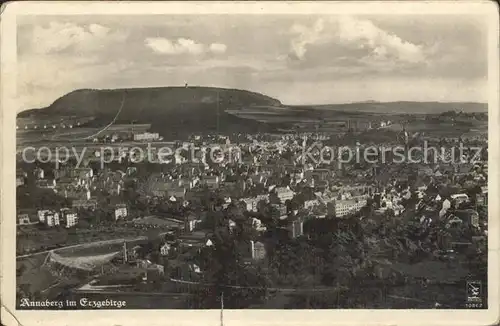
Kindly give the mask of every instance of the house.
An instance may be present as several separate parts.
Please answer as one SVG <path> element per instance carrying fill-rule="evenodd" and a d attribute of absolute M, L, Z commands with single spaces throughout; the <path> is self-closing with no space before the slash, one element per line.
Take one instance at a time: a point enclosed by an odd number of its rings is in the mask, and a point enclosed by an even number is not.
<path fill-rule="evenodd" d="M 25 180 L 24 176 L 16 176 L 16 187 L 21 186 L 25 184 Z"/>
<path fill-rule="evenodd" d="M 461 220 L 463 224 L 468 225 L 470 225 L 474 227 L 479 227 L 479 215 L 477 211 L 472 209 L 467 209 L 463 210 L 457 210 L 453 213 L 454 217 L 455 217 Z"/>
<path fill-rule="evenodd" d="M 267 185 L 268 180 L 269 176 L 267 173 L 257 173 L 259 174 L 252 175 L 250 176 L 251 184 L 260 184 Z"/>
<path fill-rule="evenodd" d="M 315 206 L 319 205 L 319 201 L 316 199 L 312 200 L 306 200 L 304 203 L 304 208 L 307 209 L 313 208 Z"/>
<path fill-rule="evenodd" d="M 46 211 L 43 218 L 44 220 L 45 225 L 49 226 L 50 227 L 59 226 L 60 224 L 60 218 L 59 213 L 48 210 L 49 211 Z"/>
<path fill-rule="evenodd" d="M 449 215 L 446 221 L 446 223 L 445 227 L 448 228 L 454 227 L 458 225 L 462 225 L 464 221 L 457 216 L 452 214 L 450 215 Z"/>
<path fill-rule="evenodd" d="M 28 176 L 28 173 L 21 168 L 17 168 L 16 171 L 16 176 L 22 177 L 26 177 L 25 178 Z"/>
<path fill-rule="evenodd" d="M 294 238 L 301 236 L 304 234 L 303 225 L 303 221 L 301 220 L 296 220 L 289 224 L 289 225 L 287 228 L 290 233 L 291 237 Z"/>
<path fill-rule="evenodd" d="M 62 210 L 61 208 L 61 213 L 60 217 L 61 217 L 66 228 L 70 228 L 76 225 L 78 221 L 77 213 L 73 211 L 68 208 L 63 208 Z"/>
<path fill-rule="evenodd" d="M 269 198 L 269 195 L 267 194 L 265 195 L 258 195 L 255 197 L 250 197 L 244 198 L 241 200 L 245 203 L 247 211 L 257 212 L 258 204 L 261 201 L 265 201 L 267 202 Z"/>
<path fill-rule="evenodd" d="M 80 208 L 87 209 L 96 209 L 97 207 L 97 201 L 95 200 L 91 200 L 79 199 L 77 200 L 73 200 L 72 202 L 72 206 L 73 208 L 82 209 Z"/>
<path fill-rule="evenodd" d="M 93 177 L 93 172 L 92 168 L 76 168 L 70 171 L 72 172 L 70 173 L 71 177 L 82 179 L 89 179 Z"/>
<path fill-rule="evenodd" d="M 91 194 L 90 190 L 86 189 L 72 188 L 67 188 L 62 191 L 64 198 L 67 198 L 81 200 L 90 200 L 91 198 Z"/>
<path fill-rule="evenodd" d="M 180 187 L 184 187 L 188 189 L 193 189 L 197 184 L 199 180 L 198 178 L 192 178 L 194 179 L 186 178 L 182 178 L 178 180 L 178 186 Z"/>
<path fill-rule="evenodd" d="M 294 196 L 294 192 L 288 187 L 276 187 L 275 190 L 274 189 L 276 195 L 280 200 L 283 204 L 286 200 L 291 200 Z"/>
<path fill-rule="evenodd" d="M 28 214 L 19 214 L 18 217 L 18 224 L 21 225 L 25 225 L 30 224 L 30 219 Z"/>
<path fill-rule="evenodd" d="M 145 186 L 149 191 L 150 192 L 146 195 L 151 195 L 159 197 L 165 197 L 170 189 L 175 186 L 173 181 L 167 181 L 159 179 L 160 180 L 153 180 L 149 181 L 147 185 Z"/>
<path fill-rule="evenodd" d="M 159 140 L 160 138 L 159 133 L 153 133 L 146 132 L 142 133 L 138 133 L 133 135 L 134 142 L 135 141 L 150 141 Z"/>
<path fill-rule="evenodd" d="M 266 252 L 265 245 L 262 243 L 258 241 L 254 241 L 252 240 L 250 241 L 251 251 L 251 255 L 252 259 L 257 260 L 261 260 L 265 258 L 266 256 Z"/>
<path fill-rule="evenodd" d="M 121 218 L 124 218 L 128 216 L 127 206 L 124 204 L 118 204 L 115 206 L 114 217 L 115 215 L 115 220 L 117 220 Z"/>
<path fill-rule="evenodd" d="M 168 256 L 169 252 L 171 248 L 171 244 L 167 243 L 164 243 L 160 248 L 160 255 L 163 256 Z"/>
<path fill-rule="evenodd" d="M 81 180 L 77 179 L 78 178 L 73 178 L 65 176 L 60 176 L 62 177 L 56 177 L 57 181 L 57 188 L 59 189 L 63 189 L 73 187 L 77 187 L 82 185 Z M 55 170 L 58 171 L 64 171 L 62 170 Z"/>
<path fill-rule="evenodd" d="M 233 220 L 229 219 L 228 222 L 228 229 L 230 233 L 232 233 L 236 227 L 236 223 Z"/>
<path fill-rule="evenodd" d="M 329 184 L 328 180 L 323 180 L 315 181 L 312 179 L 314 182 L 310 185 L 316 189 L 324 191 L 325 190 L 329 188 Z"/>
<path fill-rule="evenodd" d="M 187 232 L 191 232 L 195 230 L 197 224 L 202 222 L 201 218 L 192 213 L 185 217 L 185 229 Z"/>
<path fill-rule="evenodd" d="M 272 207 L 278 211 L 280 218 L 281 219 L 285 219 L 287 216 L 287 207 L 283 204 L 272 204 Z"/>
<path fill-rule="evenodd" d="M 326 169 L 313 169 L 315 170 L 310 170 L 305 172 L 304 175 L 305 178 L 309 180 L 309 179 L 313 179 L 317 181 L 324 180 L 322 181 L 327 180 L 330 174 L 330 170 Z"/>
<path fill-rule="evenodd" d="M 488 188 L 487 186 L 483 186 L 482 188 L 481 186 L 481 193 L 477 195 L 477 203 L 481 205 L 488 205 Z"/>
<path fill-rule="evenodd" d="M 224 197 L 223 200 L 224 201 L 223 205 L 223 209 L 227 209 L 232 202 L 232 201 L 231 197 L 227 196 L 228 197 Z"/>
<path fill-rule="evenodd" d="M 458 193 L 460 194 L 454 194 L 450 196 L 452 200 L 454 200 L 457 206 L 461 203 L 470 201 L 468 195 L 463 193 Z"/>
<path fill-rule="evenodd" d="M 36 168 L 34 171 L 34 175 L 36 179 L 43 179 L 44 177 L 44 170 L 40 168 Z"/>
<path fill-rule="evenodd" d="M 136 174 L 137 172 L 137 168 L 135 167 L 128 167 L 126 171 L 126 175 L 128 176 L 132 176 Z"/>
<path fill-rule="evenodd" d="M 246 210 L 249 211 L 257 211 L 257 204 L 258 202 L 255 197 L 253 198 L 244 198 L 240 200 L 246 205 Z"/>
<path fill-rule="evenodd" d="M 267 229 L 264 225 L 263 227 L 261 220 L 256 218 L 252 218 L 252 227 L 257 231 L 266 231 Z"/>
<path fill-rule="evenodd" d="M 333 213 L 330 207 L 330 213 L 332 213 L 337 217 L 341 217 L 352 213 L 358 212 L 361 208 L 365 206 L 367 202 L 366 198 L 356 198 L 352 199 L 340 200 L 335 200 L 332 206 L 331 206 L 333 209 Z"/>
<path fill-rule="evenodd" d="M 162 279 L 164 274 L 164 266 L 157 264 L 149 264 L 145 269 L 144 275 L 143 277 L 143 281 L 149 282 Z"/>
<path fill-rule="evenodd" d="M 189 271 L 195 273 L 199 274 L 200 272 L 201 274 L 201 270 L 199 266 L 193 263 L 192 263 L 188 265 Z"/>
<path fill-rule="evenodd" d="M 36 180 L 36 185 L 38 188 L 49 189 L 55 189 L 56 187 L 56 180 L 54 179 L 50 180 L 44 179 L 38 179 L 40 180 Z"/>
<path fill-rule="evenodd" d="M 169 188 L 168 193 L 169 195 L 174 197 L 177 198 L 184 199 L 186 195 L 186 188 L 182 187 L 174 187 L 170 189 Z"/>
<path fill-rule="evenodd" d="M 47 212 L 48 214 L 49 210 L 45 209 L 43 210 L 38 210 L 37 213 L 38 218 L 39 222 L 44 223 L 45 223 L 45 216 Z"/>
<path fill-rule="evenodd" d="M 220 180 L 219 176 L 205 176 L 202 181 L 204 185 L 211 189 L 215 189 L 219 187 L 220 181 Z"/>

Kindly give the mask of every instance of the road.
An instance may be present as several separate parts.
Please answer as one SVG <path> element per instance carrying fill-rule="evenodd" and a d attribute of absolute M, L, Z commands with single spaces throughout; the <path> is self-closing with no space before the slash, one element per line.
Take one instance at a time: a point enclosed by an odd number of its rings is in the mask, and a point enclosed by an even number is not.
<path fill-rule="evenodd" d="M 348 288 L 343 286 L 335 287 L 328 287 L 322 286 L 324 287 L 310 288 L 282 288 L 266 287 L 268 288 L 260 287 L 236 286 L 229 285 L 225 285 L 224 288 L 243 289 L 254 289 L 256 290 L 261 289 L 265 289 L 268 291 L 273 291 L 285 293 L 309 292 L 324 292 L 333 291 L 335 292 L 343 290 L 347 290 Z M 196 282 L 186 281 L 178 279 L 172 279 L 171 277 L 170 281 L 181 284 L 199 285 L 202 283 Z"/>

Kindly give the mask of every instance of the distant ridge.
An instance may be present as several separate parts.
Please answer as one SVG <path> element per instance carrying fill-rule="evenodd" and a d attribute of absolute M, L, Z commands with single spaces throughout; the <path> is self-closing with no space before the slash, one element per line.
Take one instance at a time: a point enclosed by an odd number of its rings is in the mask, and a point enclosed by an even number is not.
<path fill-rule="evenodd" d="M 159 132 L 163 136 L 179 136 L 191 133 L 250 133 L 275 131 L 279 128 L 290 128 L 290 117 L 296 121 L 315 119 L 328 117 L 342 119 L 342 112 L 353 115 L 373 114 L 439 114 L 447 111 L 488 112 L 488 104 L 469 102 L 460 103 L 396 101 L 397 102 L 379 102 L 371 100 L 363 102 L 340 104 L 308 105 L 284 105 L 277 99 L 258 93 L 244 90 L 212 87 L 188 86 L 190 87 L 166 87 L 107 89 L 81 89 L 73 91 L 59 98 L 46 108 L 29 110 L 19 113 L 17 118 L 28 118 L 33 121 L 42 120 L 58 120 L 62 117 L 92 117 L 90 126 L 95 127 L 107 126 L 111 121 L 118 124 L 141 123 L 151 124 L 151 131 Z M 269 114 L 273 114 L 275 119 L 269 119 Z"/>
<path fill-rule="evenodd" d="M 281 101 L 258 93 L 243 90 L 222 88 L 190 86 L 191 87 L 165 87 L 143 88 L 109 89 L 81 89 L 73 91 L 59 98 L 46 108 L 25 111 L 18 114 L 18 117 L 47 118 L 56 118 L 60 116 L 95 116 L 94 124 L 106 124 L 116 116 L 123 100 L 124 104 L 116 121 L 118 123 L 152 123 L 152 131 L 157 131 L 163 134 L 175 134 L 188 132 L 194 130 L 201 132 L 223 132 L 242 131 L 253 132 L 271 130 L 273 127 L 261 122 L 242 118 L 226 113 L 225 110 L 235 108 L 257 106 L 281 106 Z"/>
<path fill-rule="evenodd" d="M 333 110 L 351 112 L 393 113 L 408 114 L 438 114 L 447 111 L 456 110 L 454 111 L 475 112 L 488 112 L 488 106 L 486 103 L 468 102 L 425 102 L 403 101 L 387 102 L 368 101 L 364 102 L 357 102 L 342 104 L 299 105 L 290 107 L 306 109 L 304 108 L 327 110 Z"/>

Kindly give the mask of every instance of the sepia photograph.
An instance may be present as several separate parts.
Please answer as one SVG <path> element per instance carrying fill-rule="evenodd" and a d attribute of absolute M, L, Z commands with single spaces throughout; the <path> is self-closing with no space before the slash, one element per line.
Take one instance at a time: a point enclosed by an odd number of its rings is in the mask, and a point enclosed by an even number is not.
<path fill-rule="evenodd" d="M 202 311 L 211 315 L 206 325 L 242 325 L 243 321 L 227 319 L 230 312 L 245 311 L 245 324 L 252 325 L 253 311 L 267 311 L 276 314 L 296 313 L 313 325 L 315 313 L 343 310 L 354 316 L 362 311 L 413 310 L 465 313 L 489 314 L 491 323 L 498 319 L 498 242 L 488 238 L 498 236 L 497 205 L 497 170 L 498 140 L 498 8 L 486 2 L 470 2 L 454 10 L 415 4 L 415 14 L 407 6 L 380 2 L 379 10 L 333 2 L 321 4 L 226 3 L 166 4 L 156 12 L 130 4 L 104 3 L 108 11 L 94 13 L 77 8 L 95 8 L 62 3 L 16 6 L 0 30 L 12 40 L 7 50 L 2 42 L 2 82 L 11 81 L 2 89 L 3 139 L 2 198 L 2 243 L 9 255 L 3 257 L 2 270 L 13 269 L 1 282 L 10 283 L 13 306 L 6 311 L 12 316 L 29 311 L 104 311 L 151 310 Z M 14 21 L 14 30 L 7 31 L 7 23 Z"/>

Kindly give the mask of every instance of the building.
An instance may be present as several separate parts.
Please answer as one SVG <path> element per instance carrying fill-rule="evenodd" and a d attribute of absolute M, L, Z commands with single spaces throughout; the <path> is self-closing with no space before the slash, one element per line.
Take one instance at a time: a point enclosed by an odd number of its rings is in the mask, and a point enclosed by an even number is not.
<path fill-rule="evenodd" d="M 66 228 L 70 228 L 76 225 L 78 221 L 77 213 L 73 211 L 68 208 L 63 208 L 62 210 L 61 208 L 61 213 L 60 217 L 61 217 Z"/>
<path fill-rule="evenodd" d="M 330 170 L 326 169 L 313 169 L 315 170 L 310 170 L 305 172 L 304 175 L 305 178 L 309 180 L 310 179 L 314 179 L 317 181 L 323 180 L 323 181 L 327 180 L 330 175 Z"/>
<path fill-rule="evenodd" d="M 304 234 L 303 229 L 303 221 L 301 220 L 295 220 L 297 221 L 293 221 L 287 228 L 289 231 L 292 238 L 295 238 L 303 235 Z"/>
<path fill-rule="evenodd" d="M 189 214 L 189 215 L 185 217 L 185 225 L 184 227 L 187 232 L 191 232 L 195 230 L 197 224 L 202 222 L 201 218 L 193 214 Z"/>
<path fill-rule="evenodd" d="M 304 207 L 305 209 L 309 209 L 314 207 L 318 205 L 319 205 L 319 201 L 315 199 L 313 200 L 306 200 L 304 203 Z"/>
<path fill-rule="evenodd" d="M 488 187 L 486 186 L 482 186 L 481 189 L 481 194 L 478 194 L 477 199 L 477 203 L 483 205 L 488 205 Z"/>
<path fill-rule="evenodd" d="M 286 200 L 291 200 L 294 196 L 294 192 L 288 187 L 276 187 L 275 190 L 276 195 L 280 200 L 283 204 Z"/>
<path fill-rule="evenodd" d="M 37 213 L 38 218 L 39 222 L 44 223 L 45 223 L 45 214 L 49 212 L 49 210 L 38 210 Z"/>
<path fill-rule="evenodd" d="M 67 188 L 62 191 L 64 198 L 76 199 L 85 200 L 90 200 L 91 196 L 91 194 L 90 190 L 86 189 L 71 188 Z"/>
<path fill-rule="evenodd" d="M 220 179 L 219 176 L 206 176 L 203 178 L 203 182 L 208 188 L 213 189 L 218 188 L 220 183 Z"/>
<path fill-rule="evenodd" d="M 169 253 L 171 248 L 171 244 L 167 243 L 163 244 L 160 248 L 160 255 L 165 256 L 167 256 Z"/>
<path fill-rule="evenodd" d="M 124 218 L 128 216 L 128 212 L 127 207 L 125 204 L 120 204 L 116 205 L 114 213 L 115 219 L 116 220 L 121 219 L 119 218 Z"/>
<path fill-rule="evenodd" d="M 145 184 L 144 188 L 150 193 L 154 196 L 161 197 L 165 197 L 168 193 L 171 188 L 175 187 L 175 182 L 174 182 L 170 180 L 164 180 L 160 178 L 156 180 L 150 180 Z"/>
<path fill-rule="evenodd" d="M 272 206 L 279 214 L 280 219 L 285 219 L 287 216 L 287 207 L 283 204 L 272 204 Z"/>
<path fill-rule="evenodd" d="M 36 180 L 36 185 L 38 188 L 49 189 L 55 189 L 56 187 L 56 183 L 55 179 L 50 180 L 44 179 L 38 179 L 40 180 Z"/>
<path fill-rule="evenodd" d="M 252 240 L 250 241 L 251 251 L 251 255 L 252 259 L 257 260 L 261 260 L 265 258 L 266 256 L 266 252 L 265 245 L 262 243 L 258 241 L 254 241 Z"/>
<path fill-rule="evenodd" d="M 59 226 L 60 224 L 60 218 L 59 213 L 48 210 L 48 211 L 45 212 L 44 215 L 43 219 L 45 224 L 46 225 L 50 227 Z"/>
<path fill-rule="evenodd" d="M 159 140 L 160 138 L 159 134 L 158 133 L 154 133 L 144 132 L 145 133 L 134 134 L 133 138 L 135 142 L 136 141 L 150 141 Z"/>
<path fill-rule="evenodd" d="M 187 191 L 186 188 L 182 187 L 174 187 L 170 189 L 169 188 L 168 193 L 171 197 L 172 196 L 177 199 L 178 198 L 183 200 L 186 196 Z"/>
<path fill-rule="evenodd" d="M 72 207 L 78 209 L 93 209 L 93 210 L 97 208 L 97 201 L 95 200 L 85 200 L 79 199 L 77 200 L 73 200 L 72 203 Z"/>
<path fill-rule="evenodd" d="M 40 168 L 38 168 L 34 170 L 34 175 L 36 179 L 43 179 L 44 177 L 44 170 Z"/>
<path fill-rule="evenodd" d="M 30 219 L 28 214 L 19 214 L 18 217 L 18 224 L 21 225 L 25 225 L 30 224 Z"/>
<path fill-rule="evenodd" d="M 467 194 L 459 193 L 461 194 L 454 194 L 450 196 L 452 200 L 454 200 L 457 206 L 464 202 L 468 202 L 469 200 L 469 198 Z"/>
<path fill-rule="evenodd" d="M 182 178 L 178 180 L 178 186 L 180 187 L 184 187 L 190 190 L 191 189 L 192 189 L 196 186 L 199 181 L 199 179 L 197 178 Z"/>
<path fill-rule="evenodd" d="M 70 176 L 74 178 L 84 179 L 88 179 L 93 177 L 94 176 L 92 168 L 75 168 L 70 171 Z"/>
<path fill-rule="evenodd" d="M 255 197 L 244 198 L 241 200 L 245 203 L 247 211 L 257 212 L 258 207 L 258 203 L 263 200 L 267 202 L 269 198 L 269 195 L 258 195 Z"/>
<path fill-rule="evenodd" d="M 24 176 L 16 176 L 16 187 L 21 186 L 25 184 L 25 181 Z"/>
<path fill-rule="evenodd" d="M 477 211 L 472 209 L 467 209 L 463 210 L 457 210 L 453 213 L 455 217 L 459 218 L 465 225 L 470 225 L 474 227 L 479 227 L 479 215 Z"/>
<path fill-rule="evenodd" d="M 262 232 L 267 230 L 266 226 L 262 225 L 262 221 L 261 220 L 256 218 L 252 218 L 252 227 L 257 231 Z"/>
<path fill-rule="evenodd" d="M 335 217 L 339 217 L 346 216 L 346 215 L 358 212 L 363 207 L 367 204 L 367 202 L 366 198 L 356 198 L 352 199 L 340 200 L 335 200 L 333 203 L 333 213 Z"/>
<path fill-rule="evenodd" d="M 241 201 L 245 204 L 247 212 L 248 211 L 254 211 L 254 213 L 257 209 L 257 204 L 258 202 L 255 197 L 253 198 L 243 198 Z"/>

